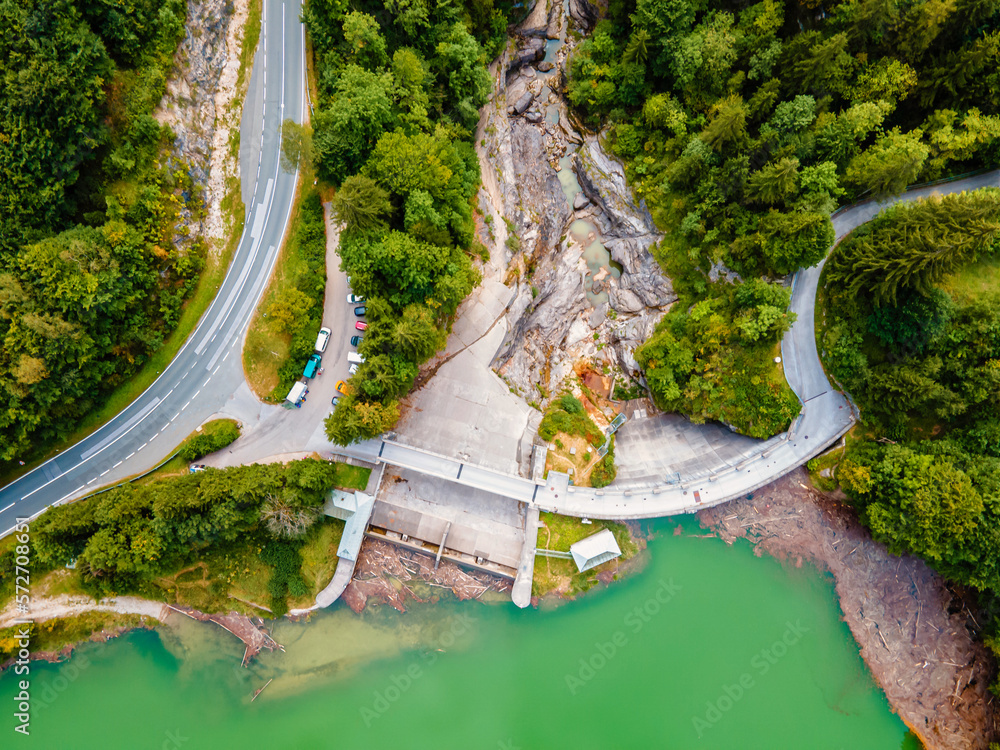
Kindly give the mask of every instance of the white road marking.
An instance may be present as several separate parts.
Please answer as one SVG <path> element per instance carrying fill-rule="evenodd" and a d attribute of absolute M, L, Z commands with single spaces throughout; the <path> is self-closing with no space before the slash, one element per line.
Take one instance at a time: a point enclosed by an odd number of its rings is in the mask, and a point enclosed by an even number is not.
<path fill-rule="evenodd" d="M 179 412 L 175 414 L 170 420 L 171 423 L 176 420 L 176 419 L 180 414 L 180 412 Z"/>
<path fill-rule="evenodd" d="M 112 468 L 112 469 L 116 468 L 122 464 L 124 462 L 122 461 L 118 461 Z"/>
<path fill-rule="evenodd" d="M 145 448 L 148 443 L 149 442 L 145 442 L 136 450 L 140 451 L 144 448 Z"/>
<path fill-rule="evenodd" d="M 153 442 L 151 441 L 155 440 L 159 433 L 155 434 L 149 439 L 149 440 L 147 444 Z"/>
<path fill-rule="evenodd" d="M 184 405 L 181 409 L 181 411 L 183 411 L 188 407 L 191 402 L 190 399 L 188 402 L 184 404 Z"/>
<path fill-rule="evenodd" d="M 135 452 L 133 452 L 127 456 L 125 460 L 128 460 L 132 458 L 135 454 Z"/>
<path fill-rule="evenodd" d="M 11 503 L 0 511 L 0 513 L 6 512 L 8 510 L 13 507 L 16 503 L 16 501 Z"/>
<path fill-rule="evenodd" d="M 209 376 L 204 383 L 202 387 L 203 388 L 208 385 L 212 378 Z"/>
<path fill-rule="evenodd" d="M 160 398 L 154 398 L 149 402 L 137 413 L 106 438 L 95 446 L 81 453 L 81 459 L 85 461 L 99 452 L 125 434 L 142 421 L 147 415 L 153 411 L 160 402 Z"/>
<path fill-rule="evenodd" d="M 221 367 L 221 365 L 218 365 L 215 369 L 212 374 L 216 374 Z"/>
<path fill-rule="evenodd" d="M 105 476 L 106 474 L 110 472 L 110 469 L 108 469 L 101 473 L 100 476 L 101 477 Z"/>

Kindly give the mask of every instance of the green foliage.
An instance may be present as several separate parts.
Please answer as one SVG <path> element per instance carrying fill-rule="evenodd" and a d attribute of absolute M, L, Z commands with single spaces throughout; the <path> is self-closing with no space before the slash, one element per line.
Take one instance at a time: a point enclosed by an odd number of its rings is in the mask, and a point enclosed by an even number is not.
<path fill-rule="evenodd" d="M 849 239 L 841 244 L 829 263 L 828 282 L 845 299 L 870 296 L 875 305 L 894 305 L 901 293 L 908 291 L 927 296 L 946 275 L 982 256 L 992 253 L 1000 236 L 1000 190 L 981 190 L 970 194 L 948 195 L 924 201 L 893 206 L 854 232 Z"/>
<path fill-rule="evenodd" d="M 165 76 L 183 31 L 184 5 L 178 0 L 145 0 L 138 2 L 2 0 L 0 10 L 5 32 L 0 39 L 0 70 L 5 84 L 0 91 L 0 207 L 0 464 L 7 464 L 54 440 L 65 438 L 102 397 L 142 367 L 178 320 L 182 303 L 195 285 L 205 252 L 199 241 L 174 230 L 183 211 L 200 212 L 203 204 L 185 169 L 169 152 L 172 137 L 150 114 L 163 95 Z"/>
<path fill-rule="evenodd" d="M 230 420 L 219 420 L 211 425 L 211 429 L 207 426 L 202 434 L 197 435 L 186 442 L 180 451 L 179 456 L 184 460 L 190 462 L 226 447 L 240 437 L 239 426 Z"/>
<path fill-rule="evenodd" d="M 506 20 L 490 0 L 465 0 L 456 4 L 431 5 L 420 0 L 391 0 L 386 4 L 363 1 L 350 9 L 341 2 L 311 2 L 303 13 L 316 49 L 321 94 L 314 141 L 314 159 L 319 177 L 340 185 L 332 209 L 343 226 L 340 243 L 341 268 L 351 277 L 353 291 L 366 298 L 368 329 L 360 350 L 366 358 L 351 381 L 351 391 L 325 423 L 329 438 L 341 444 L 376 436 L 391 428 L 399 416 L 397 399 L 413 387 L 419 366 L 444 345 L 451 316 L 481 278 L 469 256 L 489 257 L 474 239 L 473 200 L 480 183 L 479 162 L 469 138 L 492 86 L 484 50 L 497 51 L 505 40 Z"/>
<path fill-rule="evenodd" d="M 886 436 L 901 444 L 854 443 L 837 471 L 837 479 L 859 511 L 860 518 L 894 554 L 918 554 L 946 577 L 982 592 L 986 644 L 1000 650 L 1000 571 L 996 562 L 1000 557 L 1000 407 L 1000 300 L 994 290 L 953 301 L 937 284 L 978 258 L 996 252 L 1000 191 L 985 190 L 889 209 L 838 247 L 829 266 L 826 317 L 833 322 L 822 335 L 827 365 L 855 397 L 872 438 Z"/>
<path fill-rule="evenodd" d="M 661 408 L 683 412 L 696 421 L 715 420 L 725 422 L 744 434 L 760 438 L 769 437 L 787 428 L 800 409 L 799 401 L 783 382 L 774 382 L 769 368 L 770 350 L 795 319 L 787 310 L 791 294 L 787 288 L 757 280 L 751 281 L 720 291 L 718 296 L 701 301 L 688 310 L 672 310 L 661 321 L 652 337 L 636 351 L 636 359 L 643 366 L 652 397 Z"/>
<path fill-rule="evenodd" d="M 559 408 L 569 414 L 574 415 L 584 414 L 584 408 L 582 403 L 571 393 L 567 392 L 560 397 L 559 402 Z"/>
<path fill-rule="evenodd" d="M 312 186 L 306 188 L 297 213 L 285 252 L 294 253 L 297 262 L 288 265 L 292 270 L 292 285 L 285 287 L 273 297 L 266 311 L 279 330 L 291 336 L 291 340 L 287 355 L 278 370 L 279 380 L 269 396 L 276 400 L 283 399 L 295 381 L 301 378 L 303 363 L 312 352 L 321 325 L 326 284 L 326 230 L 322 204 L 318 191 Z"/>
<path fill-rule="evenodd" d="M 583 437 L 592 445 L 598 446 L 604 442 L 604 436 L 586 413 L 580 401 L 570 394 L 566 394 L 550 407 L 539 424 L 538 434 L 544 441 L 552 440 L 557 433 L 563 433 L 573 436 Z"/>
<path fill-rule="evenodd" d="M 817 16 L 809 3 L 792 7 L 774 0 L 724 7 L 685 0 L 647 0 L 612 4 L 590 38 L 576 47 L 569 61 L 568 98 L 580 116 L 594 128 L 609 123 L 608 145 L 625 161 L 629 182 L 667 234 L 664 246 L 684 256 L 701 274 L 720 259 L 744 276 L 783 275 L 819 261 L 833 239 L 828 217 L 842 198 L 881 197 L 900 192 L 907 184 L 995 164 L 1000 156 L 1000 32 L 996 28 L 996 9 L 987 4 L 975 11 L 977 22 L 966 22 L 971 9 L 945 0 L 908 6 L 853 0 Z"/>
<path fill-rule="evenodd" d="M 837 474 L 841 484 L 859 510 L 861 520 L 871 528 L 873 537 L 885 543 L 894 554 L 916 553 L 948 577 L 979 589 L 1000 590 L 1000 535 L 996 532 L 1000 525 L 1000 460 L 967 454 L 950 441 L 941 441 L 885 446 L 864 442 L 849 452 Z"/>
<path fill-rule="evenodd" d="M 617 471 L 614 461 L 614 439 L 612 439 L 607 453 L 598 464 L 593 467 L 590 474 L 590 483 L 592 487 L 599 488 L 610 485 L 615 479 Z"/>
<path fill-rule="evenodd" d="M 288 612 L 287 596 L 301 596 L 308 592 L 308 586 L 301 576 L 302 560 L 300 552 L 301 543 L 285 540 L 271 540 L 263 548 L 260 555 L 261 560 L 272 568 L 272 573 L 267 585 L 271 600 L 271 609 L 275 617 L 281 617 Z"/>
<path fill-rule="evenodd" d="M 138 590 L 170 567 L 192 560 L 212 549 L 248 535 L 267 535 L 262 529 L 260 510 L 269 498 L 297 508 L 318 508 L 338 477 L 337 466 L 327 462 L 308 459 L 288 464 L 253 465 L 221 470 L 213 469 L 143 485 L 129 484 L 70 505 L 52 507 L 35 522 L 32 529 L 33 556 L 44 567 L 57 567 L 75 558 L 85 582 L 97 595 Z M 295 596 L 299 588 L 287 566 L 286 552 L 278 551 L 272 564 L 281 570 L 275 590 L 283 586 Z"/>
<path fill-rule="evenodd" d="M 299 124 L 290 119 L 285 119 L 282 124 L 281 166 L 283 170 L 290 173 L 294 172 L 303 163 L 309 165 L 312 161 L 312 132 L 307 124 Z"/>

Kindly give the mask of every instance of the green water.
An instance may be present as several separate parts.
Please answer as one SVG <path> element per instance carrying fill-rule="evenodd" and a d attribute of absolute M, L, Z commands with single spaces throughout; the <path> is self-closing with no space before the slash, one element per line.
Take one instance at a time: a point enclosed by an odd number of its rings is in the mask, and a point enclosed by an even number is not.
<path fill-rule="evenodd" d="M 405 615 L 384 607 L 357 616 L 340 605 L 304 624 L 282 623 L 274 630 L 286 653 L 265 654 L 250 671 L 238 668 L 243 646 L 216 627 L 190 622 L 163 634 L 142 632 L 102 645 L 87 645 L 67 664 L 32 668 L 32 736 L 18 745 L 42 748 L 488 748 L 640 748 L 895 749 L 911 746 L 903 726 L 869 676 L 846 626 L 841 622 L 830 579 L 810 570 L 787 570 L 772 560 L 755 558 L 747 544 L 728 547 L 718 540 L 693 538 L 698 526 L 687 520 L 684 536 L 673 536 L 666 522 L 649 546 L 646 570 L 578 602 L 544 611 L 449 601 L 413 605 Z M 15 690 L 13 673 L 0 678 L 0 700 L 10 708 Z M 274 681 L 252 705 L 249 694 L 273 676 Z M 11 732 L 10 709 L 3 714 Z"/>

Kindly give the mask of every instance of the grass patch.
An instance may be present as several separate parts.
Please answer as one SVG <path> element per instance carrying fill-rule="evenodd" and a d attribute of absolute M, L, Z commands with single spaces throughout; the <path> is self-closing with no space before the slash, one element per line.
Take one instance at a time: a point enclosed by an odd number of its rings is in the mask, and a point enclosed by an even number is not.
<path fill-rule="evenodd" d="M 326 517 L 312 527 L 307 534 L 300 552 L 302 559 L 301 575 L 309 589 L 309 593 L 302 597 L 291 598 L 289 602 L 290 608 L 305 608 L 314 604 L 316 595 L 329 584 L 333 577 L 338 563 L 337 552 L 344 528 L 344 523 L 337 519 Z"/>
<path fill-rule="evenodd" d="M 344 463 L 337 462 L 335 465 L 336 472 L 334 482 L 334 486 L 340 489 L 350 489 L 362 491 L 366 488 L 372 470 L 369 468 L 349 465 Z"/>
<path fill-rule="evenodd" d="M 94 634 L 103 631 L 111 631 L 120 628 L 134 628 L 156 624 L 155 620 L 135 614 L 122 614 L 111 612 L 88 612 L 71 617 L 54 619 L 30 625 L 30 649 L 32 653 L 45 652 L 57 652 L 66 646 L 87 640 Z M 9 628 L 0 629 L 0 661 L 4 661 L 16 654 L 17 648 L 14 636 L 21 625 Z"/>
<path fill-rule="evenodd" d="M 833 473 L 843 457 L 845 452 L 844 447 L 838 447 L 807 462 L 806 466 L 813 486 L 823 492 L 832 492 L 838 488 L 838 482 Z M 830 476 L 823 476 L 823 472 L 827 472 Z"/>
<path fill-rule="evenodd" d="M 608 529 L 613 533 L 622 553 L 620 557 L 581 573 L 572 560 L 536 556 L 532 589 L 533 596 L 543 596 L 554 593 L 570 598 L 594 587 L 599 581 L 599 574 L 616 571 L 621 564 L 636 556 L 641 548 L 625 524 L 604 520 L 595 520 L 590 524 L 585 524 L 578 518 L 549 513 L 541 513 L 537 544 L 539 549 L 568 552 L 571 545 L 604 529 Z"/>
<path fill-rule="evenodd" d="M 974 263 L 964 266 L 958 271 L 946 277 L 939 286 L 959 304 L 968 304 L 984 298 L 1000 289 L 1000 253 L 995 253 Z"/>

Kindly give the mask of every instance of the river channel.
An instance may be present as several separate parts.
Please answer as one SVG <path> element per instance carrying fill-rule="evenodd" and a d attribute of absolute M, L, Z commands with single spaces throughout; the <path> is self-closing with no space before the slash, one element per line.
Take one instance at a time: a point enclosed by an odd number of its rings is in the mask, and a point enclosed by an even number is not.
<path fill-rule="evenodd" d="M 656 521 L 642 571 L 559 608 L 518 610 L 511 604 L 459 603 L 449 599 L 411 606 L 403 615 L 384 606 L 356 615 L 340 603 L 306 623 L 279 622 L 273 634 L 287 651 L 263 654 L 249 671 L 239 667 L 243 646 L 216 626 L 186 621 L 158 632 L 137 632 L 103 645 L 86 645 L 66 664 L 32 666 L 32 735 L 20 745 L 41 748 L 457 748 L 571 748 L 880 749 L 918 748 L 868 673 L 840 613 L 830 578 L 811 569 L 789 569 L 770 559 L 756 558 L 747 543 L 729 547 L 715 538 L 705 539 L 694 519 L 684 519 L 680 536 L 673 535 L 674 521 Z M 16 676 L 9 670 L 0 680 L 2 705 L 12 706 Z M 252 704 L 250 694 L 270 679 L 274 680 Z"/>

